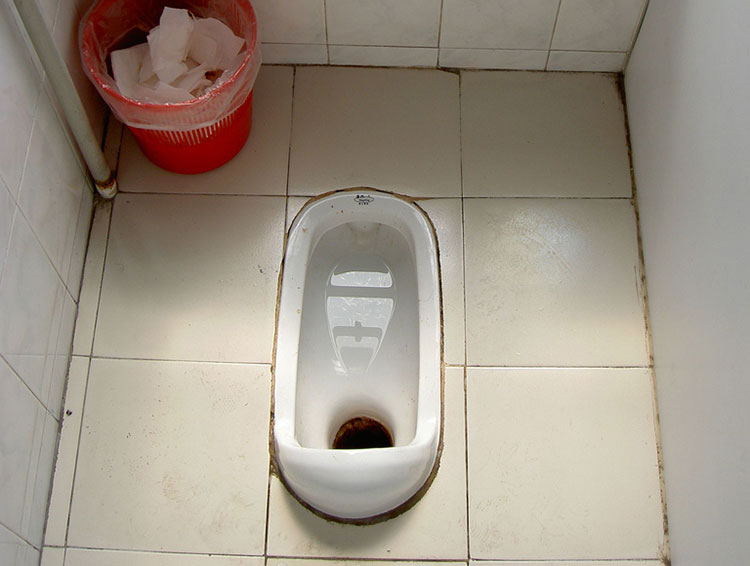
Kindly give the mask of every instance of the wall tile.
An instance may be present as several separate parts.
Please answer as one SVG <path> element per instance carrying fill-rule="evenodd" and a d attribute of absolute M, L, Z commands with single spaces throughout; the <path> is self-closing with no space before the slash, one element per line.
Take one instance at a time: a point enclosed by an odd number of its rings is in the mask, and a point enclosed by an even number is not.
<path fill-rule="evenodd" d="M 618 72 L 622 71 L 626 61 L 627 53 L 601 52 L 583 52 L 551 51 L 547 65 L 547 70 L 554 71 L 583 71 L 606 72 Z"/>
<path fill-rule="evenodd" d="M 0 525 L 0 563 L 4 566 L 36 566 L 39 562 L 39 552 L 17 536 L 11 531 Z"/>
<path fill-rule="evenodd" d="M 493 48 L 516 49 L 548 49 L 558 6 L 558 0 L 444 0 L 440 47 Z"/>
<path fill-rule="evenodd" d="M 551 49 L 564 50 L 595 51 L 627 51 L 631 48 L 634 34 L 640 20 L 644 5 L 644 0 L 562 0 Z"/>
<path fill-rule="evenodd" d="M 378 66 L 409 67 L 435 67 L 437 63 L 438 50 L 429 48 L 401 47 L 346 46 L 337 46 L 333 45 L 328 47 L 330 55 L 330 65 Z"/>
<path fill-rule="evenodd" d="M 67 274 L 69 266 L 83 190 L 86 190 L 80 169 L 67 137 L 48 96 L 44 92 L 40 98 L 39 107 L 32 135 L 18 203 L 59 273 Z"/>
<path fill-rule="evenodd" d="M 27 483 L 26 506 L 26 514 L 23 535 L 36 547 L 41 547 L 54 463 L 57 448 L 58 422 L 45 410 L 42 414 L 44 418 L 41 433 L 38 437 L 38 445 L 36 454 L 29 471 L 29 479 Z"/>
<path fill-rule="evenodd" d="M 263 43 L 262 47 L 263 59 L 264 64 L 328 64 L 328 47 L 324 45 L 288 44 L 283 44 Z"/>
<path fill-rule="evenodd" d="M 62 295 L 65 291 L 62 283 L 22 214 L 18 213 L 15 220 L 2 280 L 0 284 L 0 312 L 4 313 L 0 321 L 0 352 L 41 401 L 46 402 L 50 384 L 54 352 L 56 348 L 62 313 Z"/>
<path fill-rule="evenodd" d="M 66 285 L 73 299 L 77 301 L 79 296 L 81 282 L 84 262 L 86 253 L 93 213 L 93 204 L 94 196 L 87 183 L 84 183 L 73 245 L 67 271 L 64 277 Z"/>
<path fill-rule="evenodd" d="M 43 413 L 43 408 L 4 360 L 0 359 L 0 399 L 3 405 L 0 411 L 0 469 L 0 522 L 19 533 L 22 531 L 24 507 L 26 491 L 26 480 L 32 459 L 35 431 L 39 417 Z M 0 560 L 2 564 L 8 563 Z"/>
<path fill-rule="evenodd" d="M 441 48 L 440 53 L 439 66 L 449 68 L 499 69 L 543 70 L 547 60 L 547 50 L 508 50 L 486 49 Z"/>
<path fill-rule="evenodd" d="M 17 195 L 21 180 L 26 153 L 33 123 L 34 113 L 40 89 L 40 80 L 35 70 L 34 65 L 26 49 L 23 38 L 17 26 L 7 2 L 0 2 L 0 75 L 0 130 L 3 134 L 0 138 L 0 175 L 13 196 Z"/>
<path fill-rule="evenodd" d="M 2 276 L 6 254 L 12 226 L 12 222 L 16 207 L 15 203 L 5 183 L 0 178 L 0 279 Z"/>
<path fill-rule="evenodd" d="M 324 4 L 324 0 L 255 0 L 253 4 L 258 18 L 261 41 L 273 43 L 310 44 L 326 44 L 326 38 Z"/>
<path fill-rule="evenodd" d="M 327 0 L 326 7 L 328 42 L 332 45 L 410 46 L 417 47 L 436 47 L 438 42 L 438 32 L 441 8 L 441 0 Z"/>

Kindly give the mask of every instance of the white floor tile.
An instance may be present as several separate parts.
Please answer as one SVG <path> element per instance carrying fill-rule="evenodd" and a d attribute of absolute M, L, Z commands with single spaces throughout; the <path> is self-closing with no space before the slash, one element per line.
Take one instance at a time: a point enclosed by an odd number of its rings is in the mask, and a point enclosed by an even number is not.
<path fill-rule="evenodd" d="M 122 195 L 117 197 L 114 207 L 94 349 L 97 356 L 180 360 L 270 362 L 273 336 L 277 280 L 281 260 L 284 220 L 284 197 L 239 197 L 184 195 Z"/>
<path fill-rule="evenodd" d="M 304 508 L 292 497 L 275 477 L 271 480 L 270 508 L 268 534 L 268 556 L 380 558 L 392 560 L 425 558 L 434 559 L 466 559 L 467 550 L 466 531 L 464 408 L 463 381 L 463 368 L 447 368 L 445 378 L 445 397 L 444 446 L 439 469 L 432 485 L 419 502 L 412 508 L 396 518 L 375 525 L 363 526 L 345 525 L 324 520 Z"/>
<path fill-rule="evenodd" d="M 65 550 L 64 548 L 45 546 L 42 551 L 40 566 L 64 566 Z"/>
<path fill-rule="evenodd" d="M 425 562 L 413 561 L 396 561 L 392 560 L 387 562 L 379 561 L 353 560 L 319 559 L 289 558 L 269 558 L 267 562 L 268 566 L 382 566 L 385 564 L 396 566 L 425 566 Z M 454 566 L 465 565 L 465 562 L 437 561 L 430 561 L 429 564 L 436 566 Z"/>
<path fill-rule="evenodd" d="M 471 365 L 498 366 L 642 366 L 648 364 L 646 336 L 641 294 L 635 216 L 630 202 L 625 200 L 571 199 L 467 199 L 464 203 L 466 270 L 467 362 Z"/>
<path fill-rule="evenodd" d="M 464 276 L 462 206 L 461 199 L 435 199 L 431 200 L 420 200 L 417 204 L 423 208 L 430 218 L 435 228 L 438 238 L 443 302 L 443 324 L 444 358 L 445 363 L 455 365 L 463 365 L 465 360 L 464 317 Z"/>
<path fill-rule="evenodd" d="M 454 74 L 432 70 L 397 69 L 321 68 L 297 68 L 295 84 L 295 97 L 289 179 L 289 195 L 312 195 L 340 188 L 367 186 L 414 196 L 460 196 L 460 150 L 458 100 L 458 78 Z"/>
<path fill-rule="evenodd" d="M 647 369 L 534 369 L 516 370 L 468 368 L 467 385 L 470 552 L 473 558 L 515 560 L 580 559 L 637 559 L 658 558 L 663 539 L 660 492 L 650 376 Z"/>
<path fill-rule="evenodd" d="M 287 171 L 291 118 L 293 69 L 289 67 L 266 67 L 261 69 L 254 87 L 252 125 L 249 139 L 241 151 L 229 162 L 216 170 L 196 175 L 182 175 L 169 172 L 151 163 L 143 154 L 131 134 L 127 130 L 123 136 L 118 179 L 120 190 L 126 192 L 282 195 L 286 193 Z"/>
<path fill-rule="evenodd" d="M 65 412 L 63 416 L 57 459 L 56 460 L 44 539 L 44 545 L 64 546 L 66 542 L 69 511 L 77 456 L 79 435 L 81 428 L 84 400 L 89 368 L 89 358 L 77 356 L 73 356 L 71 360 L 65 399 Z"/>
<path fill-rule="evenodd" d="M 95 207 L 94 215 L 89 235 L 89 242 L 84 265 L 84 269 L 78 303 L 78 310 L 73 341 L 73 354 L 89 356 L 92 352 L 99 301 L 109 230 L 113 200 L 98 201 Z"/>
<path fill-rule="evenodd" d="M 462 72 L 461 79 L 463 185 L 464 196 L 560 196 L 631 197 L 630 166 L 626 142 L 624 114 L 614 77 L 600 75 L 573 75 L 569 74 Z"/>
<path fill-rule="evenodd" d="M 269 366 L 93 359 L 91 368 L 71 512 L 68 545 L 85 547 L 206 553 L 262 555 L 267 494 L 270 375 Z"/>
<path fill-rule="evenodd" d="M 574 561 L 554 561 L 505 561 L 507 560 L 498 561 L 480 560 L 482 561 L 469 561 L 470 566 L 663 566 L 662 560 L 636 560 L 592 561 L 588 560 Z"/>
<path fill-rule="evenodd" d="M 156 553 L 76 549 L 67 549 L 65 566 L 101 566 L 105 564 L 109 566 L 263 566 L 263 557 L 235 556 L 223 556 L 209 555 Z"/>

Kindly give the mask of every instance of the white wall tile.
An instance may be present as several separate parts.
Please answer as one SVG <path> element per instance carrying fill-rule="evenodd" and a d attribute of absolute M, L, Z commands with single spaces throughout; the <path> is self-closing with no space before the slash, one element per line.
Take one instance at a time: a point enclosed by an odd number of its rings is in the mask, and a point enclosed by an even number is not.
<path fill-rule="evenodd" d="M 351 45 L 437 47 L 441 5 L 441 0 L 327 0 L 326 7 L 328 42 L 332 45 Z"/>
<path fill-rule="evenodd" d="M 63 395 L 71 351 L 71 339 L 74 329 L 77 310 L 77 306 L 73 299 L 68 292 L 61 292 L 62 310 L 59 331 L 57 335 L 57 342 L 53 356 L 53 365 L 50 380 L 50 386 L 46 404 L 47 408 L 56 418 L 60 417 Z"/>
<path fill-rule="evenodd" d="M 63 275 L 68 272 L 83 191 L 87 189 L 71 146 L 49 98 L 45 92 L 40 97 L 39 106 L 31 138 L 19 199 L 19 205 L 48 254 L 58 272 Z"/>
<path fill-rule="evenodd" d="M 22 531 L 27 478 L 32 459 L 35 431 L 43 408 L 4 360 L 0 359 L 0 398 L 2 405 L 0 412 L 0 476 L 0 522 L 18 533 Z"/>
<path fill-rule="evenodd" d="M 82 195 L 70 260 L 64 279 L 67 287 L 73 299 L 77 301 L 79 296 L 81 282 L 84 262 L 89 238 L 89 232 L 92 221 L 94 195 L 85 182 L 82 191 Z"/>
<path fill-rule="evenodd" d="M 330 45 L 329 52 L 331 65 L 378 66 L 409 67 L 436 67 L 438 50 L 429 48 L 405 47 L 343 46 Z"/>
<path fill-rule="evenodd" d="M 551 51 L 547 65 L 547 70 L 554 71 L 576 71 L 599 72 L 619 72 L 623 70 L 627 54 L 625 53 L 607 52 Z"/>
<path fill-rule="evenodd" d="M 564 50 L 601 51 L 619 51 L 624 52 L 629 50 L 644 7 L 644 0 L 562 0 L 551 49 Z"/>
<path fill-rule="evenodd" d="M 558 7 L 558 0 L 444 0 L 440 47 L 497 48 L 523 50 L 534 49 L 548 49 Z"/>
<path fill-rule="evenodd" d="M 36 73 L 33 62 L 26 49 L 23 39 L 7 2 L 0 2 L 0 74 L 0 158 L 0 175 L 6 183 L 12 195 L 17 195 L 21 180 L 26 153 L 33 123 L 34 113 L 40 89 L 40 79 Z"/>
<path fill-rule="evenodd" d="M 64 566 L 65 550 L 64 548 L 52 547 L 45 546 L 42 550 L 42 554 L 40 566 Z"/>
<path fill-rule="evenodd" d="M 12 222 L 16 207 L 14 200 L 1 177 L 0 180 L 0 279 L 2 276 L 5 260 L 12 227 Z"/>
<path fill-rule="evenodd" d="M 324 45 L 287 44 L 262 43 L 263 62 L 266 64 L 328 64 L 328 47 Z"/>
<path fill-rule="evenodd" d="M 53 469 L 57 446 L 59 424 L 48 412 L 43 411 L 43 424 L 41 433 L 38 437 L 38 452 L 32 456 L 32 465 L 29 471 L 29 479 L 27 483 L 26 506 L 26 516 L 24 520 L 24 527 L 22 533 L 35 547 L 41 547 Z"/>
<path fill-rule="evenodd" d="M 276 43 L 307 44 L 326 44 L 324 0 L 255 0 L 253 4 L 258 20 L 261 40 L 265 42 Z"/>
<path fill-rule="evenodd" d="M 39 554 L 37 550 L 21 539 L 11 531 L 0 525 L 0 563 L 4 566 L 36 566 L 39 562 Z"/>
<path fill-rule="evenodd" d="M 0 312 L 4 313 L 0 320 L 0 352 L 14 369 L 41 400 L 46 402 L 50 384 L 54 353 L 57 346 L 62 310 L 62 295 L 65 291 L 62 283 L 24 217 L 19 212 L 15 219 L 5 268 L 0 286 Z"/>
<path fill-rule="evenodd" d="M 474 49 L 462 48 L 440 48 L 439 67 L 454 68 L 485 69 L 543 70 L 546 64 L 548 51 L 543 50 Z"/>

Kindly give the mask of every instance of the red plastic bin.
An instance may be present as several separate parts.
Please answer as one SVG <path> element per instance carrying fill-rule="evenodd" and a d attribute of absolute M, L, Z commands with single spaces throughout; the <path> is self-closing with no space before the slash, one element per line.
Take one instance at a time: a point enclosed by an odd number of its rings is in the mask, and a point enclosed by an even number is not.
<path fill-rule="evenodd" d="M 260 50 L 257 41 L 257 20 L 249 0 L 190 0 L 169 2 L 146 0 L 98 0 L 82 19 L 79 32 L 79 45 L 84 69 L 95 87 L 116 116 L 130 129 L 145 155 L 158 166 L 177 173 L 192 174 L 212 170 L 228 162 L 242 149 L 249 135 L 252 122 L 252 87 L 260 65 Z M 186 102 L 163 104 L 148 103 L 128 98 L 120 94 L 108 69 L 107 60 L 109 52 L 143 41 L 149 30 L 158 24 L 164 5 L 187 9 L 197 16 L 217 18 L 229 26 L 236 35 L 246 38 L 245 57 L 239 69 L 229 78 L 202 96 Z"/>

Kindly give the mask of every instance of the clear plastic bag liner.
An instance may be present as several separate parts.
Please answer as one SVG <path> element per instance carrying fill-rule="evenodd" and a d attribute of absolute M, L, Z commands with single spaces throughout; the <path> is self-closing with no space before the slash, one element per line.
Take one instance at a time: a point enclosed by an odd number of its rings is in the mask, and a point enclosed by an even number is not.
<path fill-rule="evenodd" d="M 210 126 L 233 112 L 243 104 L 252 90 L 261 62 L 261 52 L 255 13 L 248 0 L 201 0 L 169 1 L 170 7 L 187 9 L 197 17 L 218 19 L 231 28 L 235 35 L 245 39 L 244 56 L 233 69 L 226 71 L 204 95 L 184 102 L 159 104 L 144 102 L 123 96 L 118 89 L 108 67 L 107 61 L 109 52 L 145 41 L 146 33 L 158 24 L 165 3 L 151 0 L 100 0 L 94 3 L 82 19 L 79 29 L 79 46 L 84 71 L 117 118 L 128 126 L 150 130 L 185 131 Z"/>

